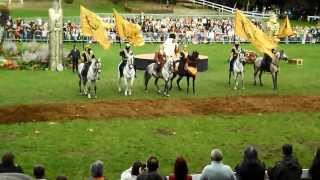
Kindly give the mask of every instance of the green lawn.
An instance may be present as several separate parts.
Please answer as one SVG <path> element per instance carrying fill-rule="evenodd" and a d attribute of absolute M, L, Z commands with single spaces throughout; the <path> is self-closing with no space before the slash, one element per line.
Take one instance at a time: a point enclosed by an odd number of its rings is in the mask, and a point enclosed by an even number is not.
<path fill-rule="evenodd" d="M 80 12 L 80 7 L 79 5 L 81 4 L 88 8 L 93 10 L 97 13 L 108 13 L 112 12 L 112 9 L 115 8 L 119 11 L 122 12 L 124 11 L 123 3 L 121 2 L 114 1 L 90 0 L 74 0 L 74 4 L 68 4 L 64 3 L 62 4 L 63 8 L 63 12 L 64 16 L 79 16 Z M 48 15 L 48 8 L 52 7 L 52 1 L 46 0 L 41 1 L 37 0 L 28 0 L 30 1 L 25 1 L 25 3 L 23 7 L 18 6 L 14 7 L 11 11 L 11 15 L 14 17 L 47 17 Z"/>
<path fill-rule="evenodd" d="M 256 114 L 244 116 L 228 116 L 220 115 L 185 117 L 158 118 L 152 119 L 109 119 L 96 121 L 78 120 L 53 124 L 47 123 L 24 123 L 8 125 L 0 125 L 0 154 L 11 150 L 16 156 L 17 162 L 24 168 L 26 173 L 31 174 L 33 165 L 41 163 L 46 167 L 48 179 L 53 179 L 56 175 L 64 174 L 73 180 L 78 180 L 88 176 L 90 163 L 98 159 L 103 160 L 105 164 L 105 173 L 108 179 L 119 179 L 120 173 L 131 165 L 134 160 L 146 160 L 149 155 L 155 155 L 159 157 L 162 174 L 169 174 L 173 167 L 174 158 L 178 155 L 182 155 L 188 160 L 190 172 L 195 173 L 201 172 L 202 168 L 209 162 L 209 155 L 212 148 L 221 148 L 224 153 L 224 162 L 234 167 L 242 158 L 242 151 L 247 145 L 252 144 L 258 148 L 260 158 L 269 166 L 281 158 L 281 145 L 285 143 L 292 143 L 296 155 L 301 162 L 304 168 L 308 168 L 311 162 L 314 150 L 320 145 L 320 113 L 283 113 L 281 114 Z M 87 131 L 91 128 L 93 132 Z"/>
<path fill-rule="evenodd" d="M 279 86 L 279 91 L 273 91 L 271 77 L 268 73 L 263 76 L 264 86 L 253 86 L 253 75 L 252 65 L 247 65 L 246 68 L 245 80 L 246 90 L 233 91 L 227 84 L 227 65 L 226 61 L 231 45 L 214 44 L 212 45 L 194 45 L 190 46 L 189 50 L 197 50 L 202 54 L 209 56 L 209 69 L 205 72 L 199 73 L 196 84 L 197 92 L 197 96 L 188 96 L 192 98 L 217 96 L 260 95 L 319 95 L 320 73 L 318 63 L 320 57 L 318 51 L 320 45 L 281 45 L 289 57 L 302 58 L 304 61 L 303 67 L 282 62 L 280 65 Z M 0 106 L 8 105 L 21 104 L 61 102 L 88 101 L 85 97 L 79 96 L 77 83 L 79 78 L 69 70 L 60 73 L 47 71 L 12 71 L 0 69 Z M 94 46 L 94 52 L 103 60 L 103 71 L 101 79 L 98 83 L 98 100 L 123 99 L 127 98 L 117 92 L 117 66 L 119 62 L 119 45 L 114 45 L 108 50 L 101 50 L 101 46 Z M 155 93 L 155 87 L 151 81 L 148 92 L 144 92 L 143 71 L 139 71 L 137 79 L 134 84 L 134 93 L 131 99 L 164 98 Z M 135 54 L 154 52 L 158 45 L 156 44 L 148 44 L 142 47 L 134 48 Z M 186 97 L 186 80 L 184 79 L 181 84 L 184 90 L 179 92 L 175 87 L 171 92 L 171 98 L 179 98 Z M 243 44 L 243 48 L 250 49 L 250 46 Z M 65 49 L 70 49 L 72 44 L 68 44 Z"/>

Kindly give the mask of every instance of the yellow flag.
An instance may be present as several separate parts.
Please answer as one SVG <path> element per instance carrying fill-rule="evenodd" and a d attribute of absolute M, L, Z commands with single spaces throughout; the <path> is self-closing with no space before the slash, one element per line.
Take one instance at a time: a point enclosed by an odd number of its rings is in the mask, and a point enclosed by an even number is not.
<path fill-rule="evenodd" d="M 297 34 L 293 32 L 288 16 L 286 16 L 286 18 L 284 22 L 283 23 L 280 28 L 277 36 L 280 38 L 287 37 Z"/>
<path fill-rule="evenodd" d="M 266 35 L 263 31 L 258 28 L 247 18 L 238 10 L 237 11 L 235 17 L 235 34 L 241 38 L 250 41 L 255 48 L 261 53 L 265 53 L 272 57 L 274 56 L 271 50 L 277 47 L 277 43 L 275 39 Z"/>
<path fill-rule="evenodd" d="M 121 39 L 126 40 L 133 44 L 135 46 L 140 46 L 144 45 L 144 39 L 141 31 L 141 27 L 137 24 L 132 23 L 126 20 L 120 15 L 118 13 L 114 8 L 113 10 L 113 15 L 115 19 L 115 24 L 117 33 Z"/>
<path fill-rule="evenodd" d="M 99 43 L 104 49 L 108 49 L 110 47 L 111 43 L 107 37 L 106 30 L 106 29 L 108 26 L 109 25 L 103 22 L 103 21 L 98 15 L 91 11 L 87 9 L 82 6 L 80 6 L 80 24 L 82 33 L 86 36 L 88 36 L 92 37 L 99 42 Z"/>

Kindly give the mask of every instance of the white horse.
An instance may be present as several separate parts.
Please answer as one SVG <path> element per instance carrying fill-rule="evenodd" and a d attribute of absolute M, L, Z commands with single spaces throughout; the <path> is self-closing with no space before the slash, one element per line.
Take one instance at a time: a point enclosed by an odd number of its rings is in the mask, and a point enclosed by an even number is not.
<path fill-rule="evenodd" d="M 90 100 L 92 97 L 97 98 L 96 91 L 97 91 L 96 82 L 98 79 L 99 81 L 99 75 L 101 72 L 101 63 L 100 59 L 92 58 L 91 63 L 91 64 L 86 75 L 82 74 L 84 73 L 82 72 L 85 65 L 84 63 L 80 63 L 78 66 L 79 85 L 79 88 L 80 94 L 86 95 Z M 94 90 L 94 96 L 92 96 L 91 91 L 92 87 Z"/>
<path fill-rule="evenodd" d="M 170 85 L 169 87 L 169 82 L 173 76 L 174 68 L 174 62 L 172 57 L 170 56 L 166 56 L 166 61 L 161 71 L 162 72 L 157 72 L 156 67 L 156 63 L 153 63 L 147 66 L 144 75 L 145 87 L 145 91 L 147 91 L 148 85 L 148 83 L 151 77 L 154 77 L 155 79 L 155 84 L 157 88 L 158 93 L 161 93 L 161 91 L 158 85 L 158 81 L 161 77 L 165 82 L 165 87 L 164 85 L 163 95 L 166 96 L 171 96 L 169 95 L 169 91 Z"/>
<path fill-rule="evenodd" d="M 245 54 L 242 52 L 240 52 L 233 65 L 233 74 L 235 83 L 234 86 L 234 90 L 237 90 L 239 85 L 238 79 L 239 75 L 241 79 L 241 85 L 243 90 L 245 88 L 244 85 L 244 67 L 243 63 L 245 62 Z"/>
<path fill-rule="evenodd" d="M 133 55 L 129 56 L 128 60 L 123 70 L 123 77 L 121 77 L 119 68 L 120 64 L 119 63 L 118 70 L 118 89 L 120 93 L 122 90 L 122 85 L 121 81 L 123 80 L 124 86 L 124 92 L 125 96 L 129 95 L 130 97 L 132 94 L 132 89 L 135 78 L 134 60 L 134 56 Z"/>

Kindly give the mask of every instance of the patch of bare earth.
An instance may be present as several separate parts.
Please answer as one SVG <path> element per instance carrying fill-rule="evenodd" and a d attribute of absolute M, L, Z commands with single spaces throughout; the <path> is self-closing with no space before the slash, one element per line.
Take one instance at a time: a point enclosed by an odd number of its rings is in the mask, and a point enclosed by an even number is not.
<path fill-rule="evenodd" d="M 177 116 L 221 114 L 242 114 L 261 113 L 284 112 L 320 112 L 320 96 L 241 96 L 239 97 L 216 97 L 201 99 L 174 99 L 140 100 L 125 100 L 103 101 L 92 101 L 85 103 L 69 103 L 47 104 L 25 105 L 21 105 L 5 107 L 0 107 L 0 123 L 10 123 L 36 121 L 55 121 L 79 119 L 104 119 L 104 120 L 121 117 L 130 118 L 132 117 L 137 118 L 156 117 L 167 116 Z"/>

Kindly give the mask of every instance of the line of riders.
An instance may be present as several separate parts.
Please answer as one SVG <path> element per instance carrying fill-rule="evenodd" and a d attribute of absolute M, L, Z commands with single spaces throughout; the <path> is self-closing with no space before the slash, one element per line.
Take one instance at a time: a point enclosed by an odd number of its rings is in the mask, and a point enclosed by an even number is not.
<path fill-rule="evenodd" d="M 189 89 L 189 77 L 193 78 L 193 93 L 195 93 L 195 79 L 197 72 L 197 63 L 199 59 L 199 53 L 196 51 L 189 54 L 186 44 L 179 52 L 179 46 L 176 42 L 174 35 L 170 35 L 164 44 L 160 45 L 159 50 L 155 52 L 153 65 L 150 71 L 150 76 L 146 79 L 145 75 L 145 90 L 147 90 L 148 81 L 152 76 L 156 78 L 156 83 L 160 77 L 166 81 L 167 89 L 167 93 L 172 87 L 172 82 L 175 77 L 179 76 L 177 83 L 179 90 L 181 90 L 179 83 L 183 77 L 187 77 L 187 93 Z M 93 61 L 95 62 L 95 66 L 91 69 L 91 74 L 97 76 L 91 79 L 94 81 L 94 86 L 93 88 L 96 92 L 95 80 L 99 78 L 99 74 L 101 71 L 101 62 L 95 56 L 90 46 L 86 46 L 84 52 L 82 53 L 83 63 L 79 64 L 78 68 L 78 72 L 80 79 L 79 83 L 80 91 L 81 92 L 87 95 L 88 89 L 83 88 L 84 92 L 81 91 L 81 84 L 85 87 L 88 80 L 88 72 L 90 72 L 90 68 Z M 132 59 L 131 61 L 134 72 L 134 76 L 136 79 L 136 69 L 133 62 L 133 58 L 134 54 L 130 44 L 126 43 L 125 47 L 120 52 L 121 61 L 118 67 L 119 75 L 119 81 L 124 75 L 124 69 L 130 58 Z M 239 57 L 246 52 L 240 47 L 240 42 L 235 42 L 231 50 L 229 61 L 229 72 L 234 71 L 234 63 Z M 261 61 L 259 69 L 260 72 L 270 72 L 272 69 L 273 59 L 274 58 L 265 53 Z M 172 75 L 167 78 L 162 77 L 163 75 L 162 71 L 168 59 L 172 59 L 173 61 Z M 276 57 L 280 53 L 273 49 L 272 48 L 272 52 Z M 260 83 L 262 86 L 261 79 L 261 74 L 260 77 Z M 246 61 L 241 61 L 244 65 Z M 168 86 L 169 80 L 172 80 Z M 230 82 L 230 75 L 229 77 L 229 84 Z M 158 85 L 158 92 L 160 92 Z"/>

